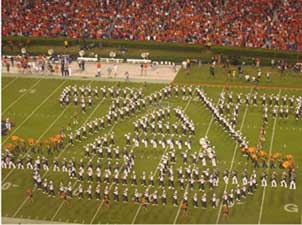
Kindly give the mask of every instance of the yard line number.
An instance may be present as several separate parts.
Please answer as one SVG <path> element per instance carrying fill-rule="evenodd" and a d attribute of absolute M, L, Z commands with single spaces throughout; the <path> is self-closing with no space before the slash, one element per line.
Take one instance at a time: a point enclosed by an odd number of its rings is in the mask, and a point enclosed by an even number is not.
<path fill-rule="evenodd" d="M 21 88 L 23 89 L 19 89 L 19 93 L 24 93 L 29 90 L 28 94 L 29 93 L 30 94 L 34 94 L 36 91 L 36 89 L 29 89 Z"/>

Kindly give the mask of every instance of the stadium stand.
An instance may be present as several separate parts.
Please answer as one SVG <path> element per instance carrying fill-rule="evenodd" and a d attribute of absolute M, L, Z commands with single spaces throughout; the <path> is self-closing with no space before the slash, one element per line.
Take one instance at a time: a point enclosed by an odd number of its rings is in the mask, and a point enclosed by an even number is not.
<path fill-rule="evenodd" d="M 239 0 L 235 1 L 221 0 L 127 0 L 87 0 L 83 1 L 77 0 L 4 0 L 2 4 L 2 35 L 7 36 L 11 35 L 28 36 L 67 36 L 73 38 L 106 38 L 136 40 L 151 40 L 163 42 L 179 42 L 196 43 L 206 45 L 215 45 L 238 46 L 255 48 L 284 49 L 302 51 L 302 1 L 292 0 Z"/>

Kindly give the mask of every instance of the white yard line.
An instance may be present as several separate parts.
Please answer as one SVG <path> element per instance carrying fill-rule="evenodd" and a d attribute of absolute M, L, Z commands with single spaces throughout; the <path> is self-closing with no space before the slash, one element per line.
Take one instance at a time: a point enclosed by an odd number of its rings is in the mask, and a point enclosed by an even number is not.
<path fill-rule="evenodd" d="M 82 126 L 88 122 L 96 111 L 104 101 L 106 99 L 104 98 L 103 98 L 94 109 L 91 113 L 90 115 L 85 121 Z"/>
<path fill-rule="evenodd" d="M 16 103 L 24 96 L 28 93 L 29 93 L 31 89 L 35 87 L 41 80 L 42 79 L 40 79 L 36 82 L 30 87 L 22 94 L 14 101 L 7 107 L 4 108 L 6 109 L 2 111 L 2 115 L 3 115 Z"/>
<path fill-rule="evenodd" d="M 260 212 L 258 220 L 258 224 L 261 224 L 262 215 L 263 211 L 264 202 L 266 191 L 266 186 L 264 186 L 263 189 L 262 199 L 261 203 Z M 276 116 L 274 120 L 272 136 L 271 137 L 270 147 L 269 154 L 270 156 L 272 153 L 273 144 L 275 133 L 275 131 L 277 119 L 278 116 Z M 268 174 L 270 166 L 269 164 L 268 167 L 266 170 L 267 174 Z M 279 91 L 279 97 L 281 93 L 281 88 Z"/>
<path fill-rule="evenodd" d="M 236 141 L 236 143 L 233 153 L 231 164 L 229 169 L 227 169 L 231 172 L 232 171 L 235 160 L 238 147 L 238 143 Z M 240 128 L 240 132 L 242 130 L 245 122 L 248 109 L 249 106 L 247 105 L 245 108 L 244 116 L 243 117 Z M 221 200 L 221 202 L 219 210 L 216 221 L 216 225 L 217 224 L 219 223 L 219 221 L 221 214 L 223 205 Z M 226 191 L 229 183 L 226 183 L 225 185 L 224 192 Z M 250 93 L 251 94 L 252 92 L 252 87 Z"/>
<path fill-rule="evenodd" d="M 165 154 L 168 148 L 167 146 L 164 152 L 161 157 L 157 167 L 156 166 L 156 170 L 153 172 L 154 176 L 155 176 L 159 168 L 160 163 L 162 160 L 163 155 Z M 140 211 L 142 207 L 140 203 L 140 205 L 139 208 L 138 208 L 132 221 L 131 224 L 134 224 Z M 195 91 L 194 89 L 194 92 L 192 96 L 186 105 L 184 109 L 184 113 L 186 111 L 189 105 L 193 99 L 193 98 Z M 148 189 L 152 186 L 149 185 L 147 189 Z"/>
<path fill-rule="evenodd" d="M 19 78 L 17 77 L 16 77 L 12 80 L 6 85 L 2 88 L 2 92 L 3 91 L 13 83 Z"/>
<path fill-rule="evenodd" d="M 204 136 L 208 136 L 210 130 L 214 119 L 214 114 L 213 116 L 212 114 L 211 119 L 208 125 L 206 132 Z M 176 224 L 178 218 L 181 210 L 181 204 L 180 204 L 176 215 L 174 219 L 173 224 Z M 184 192 L 187 192 L 189 187 L 189 183 L 188 185 L 187 183 L 186 188 Z M 218 99 L 216 106 L 218 106 L 219 101 L 220 97 L 220 96 L 219 94 Z M 196 165 L 195 164 L 192 170 L 193 171 L 195 169 Z M 202 148 L 202 146 L 200 149 L 201 152 Z"/>
<path fill-rule="evenodd" d="M 25 205 L 29 198 L 27 196 L 15 212 L 12 217 L 15 218 L 19 212 L 23 207 Z M 33 190 L 33 192 L 37 189 L 36 186 Z M 47 172 L 42 176 L 44 177 L 47 173 Z"/>
<path fill-rule="evenodd" d="M 60 88 L 62 88 L 60 87 L 68 81 L 66 80 L 60 84 L 53 92 L 38 105 L 26 118 L 14 129 L 13 130 L 7 137 L 3 142 L 2 144 L 6 143 L 7 140 L 9 140 L 10 136 L 14 134 L 27 120 L 31 118 L 32 114 L 33 116 L 37 110 L 47 101 L 48 101 L 49 98 Z"/>

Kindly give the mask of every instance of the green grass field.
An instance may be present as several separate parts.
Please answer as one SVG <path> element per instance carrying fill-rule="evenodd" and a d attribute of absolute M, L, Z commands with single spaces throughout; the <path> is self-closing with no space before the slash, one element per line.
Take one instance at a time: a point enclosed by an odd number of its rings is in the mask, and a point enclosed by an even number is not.
<path fill-rule="evenodd" d="M 225 85 L 233 85 L 252 86 L 256 85 L 252 82 L 246 82 L 244 78 L 245 77 L 239 78 L 238 75 L 237 67 L 233 66 L 229 68 L 231 71 L 235 70 L 236 74 L 235 78 L 231 77 L 228 77 L 226 70 L 221 67 L 223 66 L 216 66 L 215 71 L 215 77 L 210 76 L 209 67 L 211 67 L 207 64 L 199 65 L 193 64 L 192 68 L 190 69 L 188 73 L 183 69 L 178 73 L 174 81 L 175 83 L 190 84 L 202 84 Z M 283 75 L 277 68 L 273 68 L 266 66 L 261 67 L 262 75 L 259 83 L 257 84 L 260 86 L 279 88 L 294 88 L 301 89 L 302 85 L 302 76 L 301 72 L 297 73 L 289 70 L 284 72 Z M 242 66 L 243 76 L 247 74 L 251 76 L 257 77 L 258 68 L 254 66 L 246 65 Z M 271 76 L 270 80 L 266 79 L 267 72 L 271 72 Z"/>
<path fill-rule="evenodd" d="M 110 201 L 110 208 L 106 207 L 103 201 L 94 199 L 88 200 L 87 196 L 83 199 L 73 198 L 64 203 L 58 196 L 54 198 L 48 197 L 39 190 L 34 191 L 32 202 L 27 199 L 26 190 L 33 187 L 32 170 L 2 169 L 2 217 L 9 217 L 65 223 L 111 223 L 115 224 L 152 223 L 192 223 L 259 223 L 263 224 L 272 223 L 283 223 L 302 224 L 302 172 L 301 168 L 302 152 L 302 120 L 296 121 L 294 115 L 290 114 L 289 119 L 273 119 L 270 112 L 263 149 L 272 153 L 279 152 L 283 155 L 292 154 L 296 163 L 297 177 L 297 190 L 292 190 L 281 188 L 278 180 L 278 188 L 274 189 L 269 185 L 264 189 L 259 185 L 256 192 L 230 208 L 230 215 L 227 219 L 223 217 L 219 202 L 218 207 L 213 209 L 208 203 L 207 209 L 197 208 L 192 207 L 192 196 L 196 191 L 200 200 L 202 194 L 196 186 L 194 191 L 189 190 L 189 205 L 187 214 L 181 211 L 179 207 L 173 207 L 172 202 L 173 191 L 166 188 L 168 203 L 165 207 L 161 203 L 157 206 L 150 205 L 145 209 L 131 200 L 127 203 Z M 10 142 L 9 136 L 14 135 L 25 138 L 45 139 L 57 134 L 62 127 L 66 127 L 76 111 L 79 116 L 79 125 L 72 125 L 72 131 L 84 123 L 107 113 L 112 101 L 110 98 L 96 100 L 93 105 L 85 114 L 81 113 L 80 106 L 76 107 L 72 104 L 64 108 L 60 107 L 58 99 L 64 87 L 68 85 L 89 85 L 93 87 L 112 86 L 128 87 L 134 89 L 141 88 L 145 96 L 163 88 L 165 84 L 153 84 L 127 83 L 106 82 L 89 80 L 65 80 L 46 78 L 29 78 L 9 76 L 2 76 L 2 120 L 9 117 L 14 125 L 8 136 L 2 136 L 2 146 Z M 44 151 L 43 156 L 48 157 L 51 165 L 53 158 L 59 155 L 60 160 L 74 158 L 78 163 L 81 157 L 87 162 L 84 153 L 83 146 L 91 142 L 98 136 L 114 131 L 116 144 L 122 149 L 125 145 L 124 134 L 128 132 L 134 133 L 133 122 L 151 110 L 157 110 L 164 106 L 181 107 L 195 124 L 196 132 L 192 139 L 191 153 L 200 151 L 199 139 L 207 135 L 213 146 L 215 144 L 218 162 L 217 166 L 222 176 L 223 169 L 238 170 L 240 175 L 244 168 L 248 168 L 249 174 L 254 169 L 252 163 L 242 156 L 239 148 L 236 144 L 213 118 L 211 113 L 207 110 L 194 93 L 194 98 L 173 97 L 163 100 L 160 104 L 152 105 L 130 117 L 102 130 L 97 134 L 91 135 L 84 141 L 73 146 L 68 146 L 59 153 L 49 156 Z M 241 104 L 237 126 L 247 138 L 251 146 L 256 146 L 262 119 L 262 108 L 257 106 Z M 144 170 L 148 175 L 151 171 L 155 172 L 163 154 L 167 149 L 149 147 L 145 149 L 141 143 L 139 148 L 133 148 L 135 159 L 134 169 L 139 179 Z M 302 96 L 302 84 L 301 77 L 277 78 L 277 74 L 272 76 L 272 85 L 276 88 L 257 89 L 259 97 L 262 93 Z M 191 75 L 187 76 L 181 71 L 176 78 L 175 82 L 197 82 L 221 84 L 225 82 L 222 73 L 213 80 L 207 77 L 208 73 L 208 68 L 200 70 L 196 67 L 191 71 Z M 67 174 L 62 172 L 52 172 L 52 166 L 49 172 L 41 171 L 49 179 L 53 179 L 57 190 L 60 180 L 66 185 L 69 178 Z M 202 86 L 206 93 L 216 102 L 223 89 L 223 85 L 218 87 Z M 219 187 L 213 190 L 206 189 L 209 197 L 214 191 L 220 199 L 225 189 L 229 190 L 233 187 L 230 183 L 227 187 L 220 176 Z M 230 90 L 234 93 L 249 93 L 253 91 L 252 86 L 242 87 L 230 86 Z M 176 163 L 174 169 L 182 165 L 181 152 L 176 150 Z M 182 199 L 184 190 L 180 190 L 177 182 L 178 200 Z M 135 187 L 128 185 L 129 191 L 129 198 L 133 196 Z M 282 89 L 282 85 L 300 88 L 300 90 Z M 137 188 L 141 194 L 147 188 L 139 184 Z M 156 175 L 156 187 L 150 189 L 151 193 L 157 188 L 161 194 Z M 170 124 L 176 121 L 175 115 L 171 112 Z M 71 180 L 75 190 L 79 183 L 77 180 Z M 242 81 L 230 81 L 229 84 L 244 84 Z M 258 178 L 264 169 L 259 167 L 257 170 Z M 108 162 L 106 158 L 101 163 L 103 168 Z M 83 185 L 86 191 L 88 183 L 84 180 Z M 279 177 L 283 169 L 276 169 Z M 101 184 L 102 196 L 105 185 Z M 198 169 L 203 170 L 202 166 L 198 163 Z M 109 192 L 113 193 L 113 185 Z M 124 187 L 120 187 L 120 194 Z M 92 162 L 96 162 L 95 156 Z"/>

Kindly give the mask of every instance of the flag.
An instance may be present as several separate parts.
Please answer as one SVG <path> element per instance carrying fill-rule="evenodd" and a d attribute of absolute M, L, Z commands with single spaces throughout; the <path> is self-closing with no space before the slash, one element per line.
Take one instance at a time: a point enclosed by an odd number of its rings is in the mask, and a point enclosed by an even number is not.
<path fill-rule="evenodd" d="M 286 154 L 286 159 L 289 160 L 290 160 L 294 157 L 290 154 L 288 154 L 287 156 Z"/>
<path fill-rule="evenodd" d="M 13 144 L 9 143 L 8 143 L 4 145 L 4 148 L 10 151 L 12 151 L 14 146 Z"/>
<path fill-rule="evenodd" d="M 51 137 L 50 140 L 51 143 L 53 143 L 57 142 L 57 139 L 55 137 Z"/>
<path fill-rule="evenodd" d="M 256 151 L 256 147 L 249 147 L 248 150 L 250 153 L 254 153 Z"/>
<path fill-rule="evenodd" d="M 28 138 L 28 140 L 27 140 L 29 144 L 33 144 L 34 143 L 34 139 L 32 138 Z"/>
<path fill-rule="evenodd" d="M 16 141 L 20 138 L 19 137 L 14 135 L 12 137 L 11 135 L 11 140 L 15 142 Z"/>
<path fill-rule="evenodd" d="M 279 153 L 274 153 L 273 156 L 274 159 L 277 159 L 281 157 L 281 154 Z"/>
<path fill-rule="evenodd" d="M 58 134 L 54 137 L 58 140 L 60 140 L 62 137 L 62 135 Z"/>
<path fill-rule="evenodd" d="M 289 161 L 284 161 L 282 165 L 285 169 L 292 167 L 291 166 L 291 162 Z"/>
<path fill-rule="evenodd" d="M 261 150 L 259 152 L 260 157 L 265 157 L 267 154 L 265 151 Z"/>

